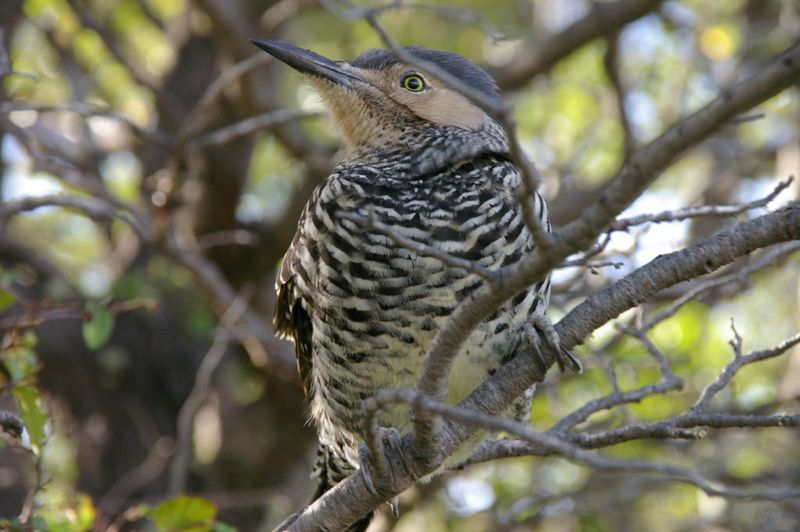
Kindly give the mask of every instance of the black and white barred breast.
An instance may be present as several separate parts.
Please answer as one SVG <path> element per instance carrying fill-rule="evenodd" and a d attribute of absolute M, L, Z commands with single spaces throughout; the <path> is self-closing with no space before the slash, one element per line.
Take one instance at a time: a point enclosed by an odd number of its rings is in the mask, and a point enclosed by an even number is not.
<path fill-rule="evenodd" d="M 484 282 L 478 275 L 399 246 L 393 239 L 340 215 L 344 212 L 375 217 L 397 233 L 493 270 L 515 263 L 534 247 L 514 195 L 519 183 L 518 169 L 503 155 L 483 154 L 422 176 L 397 171 L 398 159 L 367 163 L 344 163 L 314 192 L 302 216 L 295 238 L 285 257 L 278 281 L 278 309 L 276 319 L 277 331 L 294 336 L 301 376 L 311 403 L 310 415 L 317 428 L 321 446 L 340 478 L 358 467 L 358 446 L 363 440 L 361 433 L 361 402 L 381 388 L 414 388 L 426 352 L 437 331 L 455 308 Z M 492 314 L 470 335 L 452 370 L 447 402 L 458 403 L 506 361 L 514 357 L 523 339 L 523 328 L 532 314 L 546 311 L 550 291 L 549 280 L 517 295 Z M 399 406 L 383 413 L 379 423 L 405 433 L 411 428 L 407 407 Z M 529 416 L 530 394 L 520 400 L 508 414 L 520 420 Z M 469 442 L 446 465 L 462 461 L 478 441 Z M 537 216 L 547 225 L 547 211 L 542 198 L 536 193 Z"/>

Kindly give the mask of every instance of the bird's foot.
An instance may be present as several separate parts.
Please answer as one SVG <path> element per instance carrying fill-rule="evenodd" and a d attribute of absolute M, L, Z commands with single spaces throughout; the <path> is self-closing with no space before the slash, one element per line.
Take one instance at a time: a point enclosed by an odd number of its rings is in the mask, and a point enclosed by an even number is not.
<path fill-rule="evenodd" d="M 378 427 L 380 436 L 383 446 L 378 452 L 383 452 L 389 481 L 392 486 L 396 484 L 396 478 L 395 471 L 402 469 L 407 473 L 411 472 L 402 451 L 402 437 L 395 427 Z M 362 444 L 359 448 L 359 469 L 367 489 L 372 495 L 378 495 L 373 479 L 374 462 L 366 445 Z M 391 508 L 393 515 L 398 516 L 399 508 L 397 496 L 387 502 Z"/>
<path fill-rule="evenodd" d="M 571 373 L 580 374 L 583 370 L 581 362 L 569 351 L 561 346 L 559 337 L 553 325 L 544 313 L 538 313 L 533 315 L 530 322 L 526 324 L 525 329 L 529 341 L 540 358 L 542 357 L 541 347 L 540 343 L 542 339 L 557 353 L 556 361 L 562 374 L 567 368 Z"/>

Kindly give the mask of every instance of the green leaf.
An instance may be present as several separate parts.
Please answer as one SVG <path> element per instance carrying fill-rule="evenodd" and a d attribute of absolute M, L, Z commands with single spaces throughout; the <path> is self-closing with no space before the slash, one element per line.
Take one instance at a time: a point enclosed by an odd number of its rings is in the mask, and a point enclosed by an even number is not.
<path fill-rule="evenodd" d="M 179 531 L 194 532 L 200 532 L 211 531 L 217 511 L 216 507 L 210 502 L 198 497 L 181 495 L 173 499 L 161 502 L 150 511 L 149 516 L 159 532 Z"/>
<path fill-rule="evenodd" d="M 20 411 L 20 416 L 24 422 L 30 438 L 31 444 L 38 448 L 43 444 L 46 435 L 45 426 L 47 418 L 39 392 L 34 386 L 28 385 L 20 385 L 13 388 L 13 393 L 18 403 Z"/>
<path fill-rule="evenodd" d="M 237 532 L 238 529 L 231 525 L 225 523 L 219 522 L 215 522 L 212 527 L 212 532 Z"/>
<path fill-rule="evenodd" d="M 34 351 L 25 345 L 20 345 L 2 351 L 2 362 L 12 379 L 19 380 L 29 377 L 35 373 L 38 365 L 38 360 Z"/>
<path fill-rule="evenodd" d="M 94 350 L 101 348 L 108 340 L 113 330 L 115 318 L 107 308 L 97 303 L 91 302 L 87 304 L 87 309 L 91 314 L 91 319 L 83 323 L 82 330 L 83 337 L 88 347 Z"/>
<path fill-rule="evenodd" d="M 5 309 L 12 305 L 15 301 L 14 296 L 9 292 L 1 288 L 0 289 L 0 311 Z"/>

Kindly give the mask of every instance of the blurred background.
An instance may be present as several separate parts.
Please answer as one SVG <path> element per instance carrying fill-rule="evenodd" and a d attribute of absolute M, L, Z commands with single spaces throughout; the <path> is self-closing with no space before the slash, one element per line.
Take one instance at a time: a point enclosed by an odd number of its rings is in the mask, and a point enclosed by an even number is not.
<path fill-rule="evenodd" d="M 363 9 L 381 6 L 380 21 L 400 43 L 454 51 L 484 66 L 497 78 L 518 122 L 522 145 L 545 176 L 544 191 L 558 226 L 580 215 L 630 154 L 680 118 L 709 102 L 724 87 L 753 73 L 800 36 L 800 7 L 795 0 L 665 1 L 471 0 L 417 4 L 296 0 L 3 0 L 0 6 L 2 52 L 0 65 L 0 261 L 0 409 L 22 412 L 35 450 L 0 449 L 0 515 L 53 530 L 115 529 L 146 516 L 164 530 L 181 507 L 242 530 L 266 530 L 303 505 L 314 488 L 309 476 L 315 440 L 295 371 L 292 346 L 271 335 L 274 274 L 308 196 L 334 165 L 337 140 L 318 99 L 298 74 L 253 48 L 248 38 L 281 39 L 334 58 L 349 59 L 382 42 L 362 19 Z M 416 530 L 798 530 L 800 504 L 726 500 L 706 496 L 697 489 L 644 476 L 601 473 L 558 458 L 493 461 L 445 476 L 405 493 L 400 521 L 381 516 L 375 529 Z M 730 359 L 731 318 L 749 350 L 774 345 L 798 329 L 800 253 L 780 254 L 772 267 L 710 291 L 655 328 L 651 337 L 686 383 L 685 390 L 592 418 L 596 426 L 615 426 L 626 420 L 656 420 L 685 410 Z M 677 161 L 628 211 L 630 215 L 704 204 L 733 204 L 762 198 L 791 175 L 800 176 L 800 96 L 797 85 L 765 103 Z M 615 457 L 655 459 L 680 463 L 728 483 L 800 484 L 800 450 L 797 429 L 730 430 L 696 442 L 637 441 L 607 449 Z M 582 376 L 551 375 L 535 397 L 533 423 L 542 430 L 590 399 L 611 391 L 610 367 L 623 390 L 655 381 L 658 368 L 640 345 L 607 325 L 577 351 L 588 369 Z M 710 235 L 736 220 L 704 217 L 693 221 L 647 225 L 613 235 L 602 257 L 615 267 L 562 269 L 555 272 L 554 320 L 591 293 L 659 255 Z M 751 412 L 798 411 L 800 352 L 746 369 L 720 397 L 722 409 Z M 769 205 L 775 208 L 799 196 L 797 180 Z M 678 286 L 648 307 L 658 309 L 686 292 Z M 183 492 L 202 499 L 174 499 Z"/>

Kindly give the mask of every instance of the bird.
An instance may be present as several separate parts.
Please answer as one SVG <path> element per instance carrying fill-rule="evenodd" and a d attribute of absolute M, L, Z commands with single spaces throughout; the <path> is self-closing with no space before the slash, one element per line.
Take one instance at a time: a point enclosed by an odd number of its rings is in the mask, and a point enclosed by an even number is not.
<path fill-rule="evenodd" d="M 506 131 L 492 116 L 451 86 L 405 62 L 391 49 L 370 49 L 351 61 L 335 61 L 309 50 L 279 41 L 251 40 L 256 46 L 305 76 L 323 100 L 343 141 L 338 164 L 309 198 L 276 278 L 275 333 L 294 342 L 297 364 L 319 442 L 314 474 L 319 482 L 314 499 L 357 470 L 364 468 L 361 403 L 383 388 L 413 388 L 434 335 L 458 305 L 486 281 L 474 269 L 457 267 L 397 243 L 394 233 L 493 271 L 517 263 L 534 250 L 534 242 L 516 198 L 522 175 L 510 155 Z M 513 296 L 471 333 L 452 370 L 446 401 L 455 405 L 520 351 L 531 334 L 552 342 L 554 331 L 546 316 L 550 293 L 550 277 Z M 408 56 L 434 65 L 492 102 L 503 103 L 496 81 L 477 65 L 455 53 L 412 46 L 401 49 Z M 381 412 L 378 424 L 399 434 L 407 434 L 412 426 L 408 409 L 398 405 Z M 504 414 L 518 420 L 529 420 L 532 388 Z M 465 460 L 481 441 L 480 436 L 467 443 L 443 463 L 443 470 Z M 540 225 L 551 230 L 544 198 L 534 191 L 533 206 Z M 568 352 L 558 361 L 579 372 L 579 362 Z M 389 229 L 388 235 L 364 223 L 375 219 Z M 352 530 L 365 529 L 369 516 L 353 526 Z"/>

